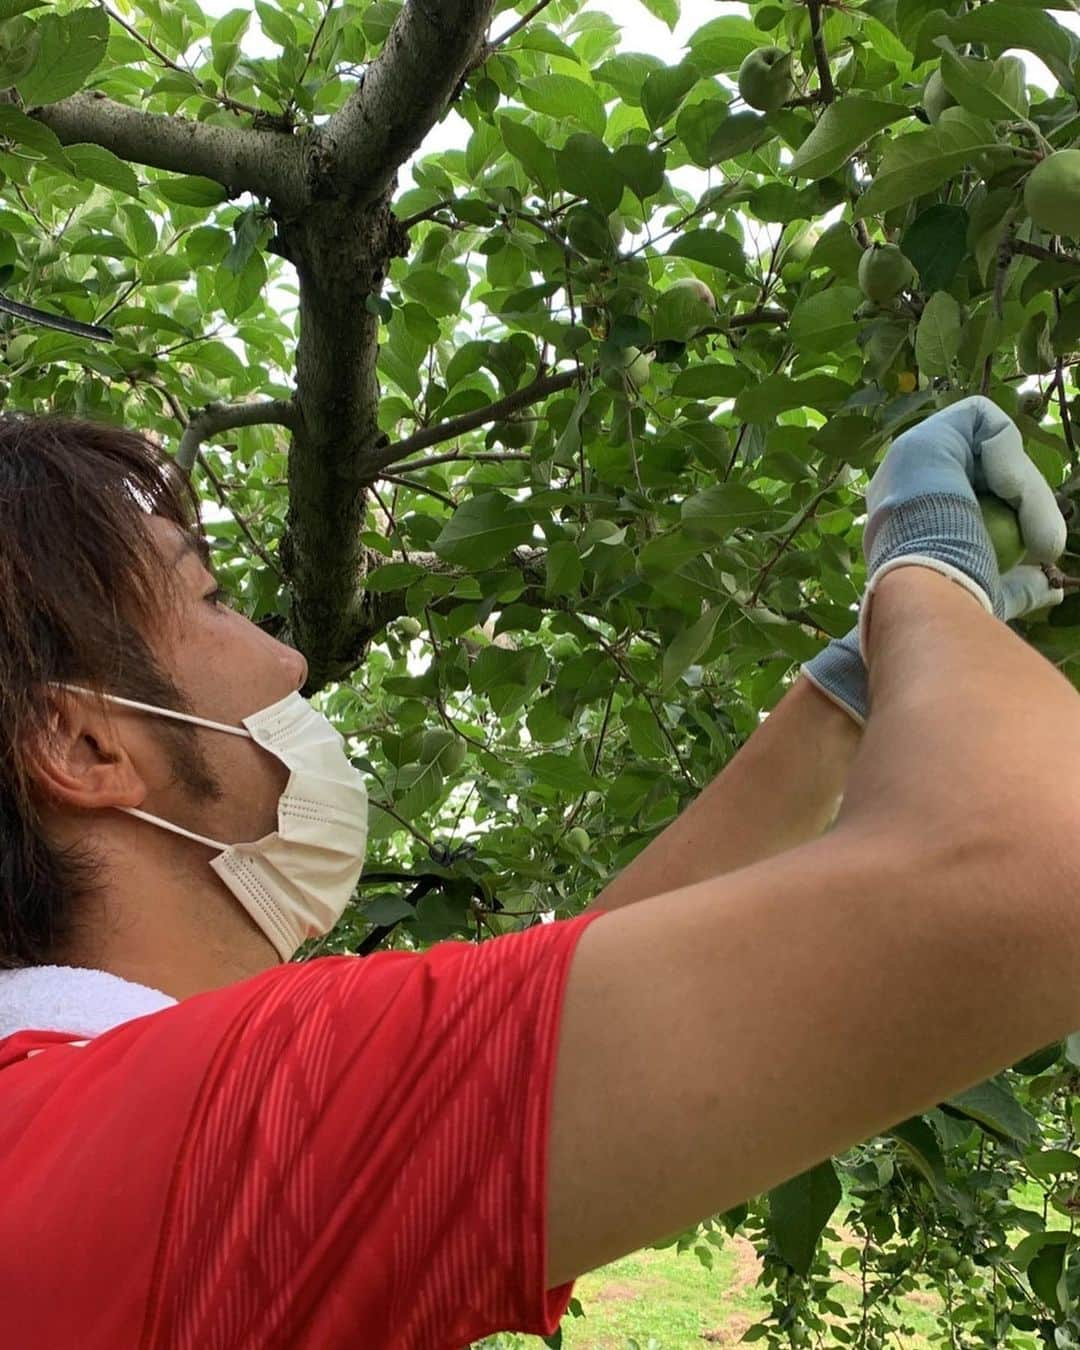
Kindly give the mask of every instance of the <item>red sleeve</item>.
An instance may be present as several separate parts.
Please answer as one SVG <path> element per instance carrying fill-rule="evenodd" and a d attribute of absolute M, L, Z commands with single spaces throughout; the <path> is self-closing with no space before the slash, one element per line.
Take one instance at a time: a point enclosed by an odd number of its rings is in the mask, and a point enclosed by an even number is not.
<path fill-rule="evenodd" d="M 572 1286 L 548 1292 L 545 1268 L 548 1131 L 562 998 L 573 949 L 595 913 L 481 943 L 444 943 L 424 954 L 384 953 L 365 958 L 337 957 L 280 967 L 245 983 L 239 1008 L 235 989 L 199 996 L 164 1014 L 203 1027 L 217 1042 L 180 1147 L 159 1243 L 142 1346 L 162 1350 L 230 1350 L 240 1346 L 322 1350 L 451 1350 L 501 1329 L 550 1334 L 566 1309 Z M 231 1002 L 233 1013 L 223 1026 L 213 1007 Z"/>

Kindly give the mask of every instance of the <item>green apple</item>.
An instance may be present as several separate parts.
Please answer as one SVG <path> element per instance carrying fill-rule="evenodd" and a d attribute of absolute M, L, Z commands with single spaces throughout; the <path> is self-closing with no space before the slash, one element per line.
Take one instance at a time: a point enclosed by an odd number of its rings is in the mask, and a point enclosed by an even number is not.
<path fill-rule="evenodd" d="M 1004 574 L 1018 564 L 1026 553 L 1017 514 L 1006 502 L 992 494 L 979 494 L 979 503 L 984 524 L 990 537 L 997 559 L 1000 572 Z"/>
<path fill-rule="evenodd" d="M 961 1255 L 954 1245 L 950 1243 L 944 1243 L 936 1250 L 937 1263 L 943 1268 L 949 1270 L 955 1269 L 960 1263 Z"/>
<path fill-rule="evenodd" d="M 584 853 L 588 852 L 591 846 L 591 842 L 590 837 L 583 827 L 577 826 L 569 831 L 566 837 L 567 842 L 574 850 Z"/>
<path fill-rule="evenodd" d="M 1027 178 L 1024 191 L 1024 203 L 1031 220 L 1042 230 L 1050 234 L 1073 236 L 1080 234 L 1080 149 L 1065 149 L 1054 152 L 1040 162 Z"/>
<path fill-rule="evenodd" d="M 649 381 L 653 356 L 642 353 L 637 347 L 627 347 L 621 351 L 619 361 L 609 366 L 604 370 L 602 378 L 609 387 L 618 390 L 624 389 L 627 382 L 636 390 L 643 388 Z"/>
<path fill-rule="evenodd" d="M 750 52 L 740 66 L 737 79 L 739 93 L 749 106 L 760 111 L 776 111 L 792 96 L 794 89 L 791 73 L 791 53 L 777 46 L 766 46 Z"/>
<path fill-rule="evenodd" d="M 945 109 L 956 105 L 956 100 L 948 90 L 939 69 L 935 69 L 928 78 L 924 86 L 922 99 L 923 105 L 931 124 L 936 124 Z"/>
<path fill-rule="evenodd" d="M 422 626 L 419 620 L 411 616 L 406 616 L 397 620 L 397 627 L 398 631 L 402 637 L 411 640 L 418 638 L 422 630 Z"/>
<path fill-rule="evenodd" d="M 858 280 L 861 289 L 868 299 L 880 304 L 890 301 L 914 282 L 914 270 L 910 261 L 895 244 L 876 244 L 864 251 L 860 260 L 858 271 Z"/>
<path fill-rule="evenodd" d="M 672 283 L 670 290 L 686 290 L 714 310 L 717 306 L 714 293 L 706 283 L 696 278 L 689 277 L 679 279 Z"/>

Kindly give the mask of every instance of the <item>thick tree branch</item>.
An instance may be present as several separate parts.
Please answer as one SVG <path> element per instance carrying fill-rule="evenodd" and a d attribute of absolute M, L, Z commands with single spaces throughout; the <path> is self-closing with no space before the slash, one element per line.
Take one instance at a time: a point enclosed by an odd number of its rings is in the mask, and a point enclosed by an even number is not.
<path fill-rule="evenodd" d="M 339 190 L 353 194 L 362 202 L 373 202 L 393 185 L 398 168 L 417 150 L 431 127 L 441 119 L 461 78 L 482 44 L 495 0 L 408 0 L 388 36 L 380 56 L 366 72 L 362 84 L 343 107 L 322 128 L 322 141 L 329 148 Z"/>
<path fill-rule="evenodd" d="M 287 133 L 219 125 L 140 111 L 109 99 L 99 91 L 82 92 L 53 104 L 26 109 L 29 115 L 51 129 L 63 144 L 90 143 L 102 146 L 124 160 L 181 174 L 204 176 L 222 184 L 234 195 L 246 190 L 272 200 L 280 210 L 300 210 L 307 199 L 303 153 L 300 141 Z"/>
<path fill-rule="evenodd" d="M 579 378 L 577 370 L 543 376 L 502 399 L 481 408 L 423 430 L 377 453 L 372 460 L 371 469 L 378 470 L 399 464 L 409 455 L 433 445 L 443 443 L 485 425 L 503 419 L 520 410 L 574 385 Z M 413 465 L 405 463 L 404 468 L 413 469 Z"/>
<path fill-rule="evenodd" d="M 202 441 L 225 430 L 239 427 L 268 424 L 277 424 L 295 430 L 299 421 L 299 413 L 295 403 L 283 400 L 268 400 L 248 403 L 212 403 L 193 415 L 185 427 L 176 456 L 176 464 L 185 474 L 190 474 L 196 460 Z"/>

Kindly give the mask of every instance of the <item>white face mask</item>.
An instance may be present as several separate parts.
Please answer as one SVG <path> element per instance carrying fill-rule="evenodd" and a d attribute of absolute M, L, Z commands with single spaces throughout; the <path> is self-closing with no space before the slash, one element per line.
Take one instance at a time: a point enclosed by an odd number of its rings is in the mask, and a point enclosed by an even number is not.
<path fill-rule="evenodd" d="M 169 831 L 220 850 L 208 863 L 243 905 L 286 963 L 305 940 L 329 932 L 344 912 L 363 867 L 368 831 L 368 798 L 363 776 L 350 764 L 341 735 L 295 691 L 277 703 L 242 719 L 247 730 L 112 695 L 103 696 L 115 703 L 254 740 L 291 770 L 278 804 L 278 830 L 252 843 L 226 844 L 201 836 L 136 808 L 117 808 Z M 92 691 L 64 684 L 57 686 L 88 694 Z"/>

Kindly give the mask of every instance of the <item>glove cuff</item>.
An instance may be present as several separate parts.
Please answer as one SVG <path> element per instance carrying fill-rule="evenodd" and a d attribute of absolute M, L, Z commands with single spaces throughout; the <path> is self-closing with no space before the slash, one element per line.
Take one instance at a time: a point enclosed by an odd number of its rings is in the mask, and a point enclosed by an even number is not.
<path fill-rule="evenodd" d="M 860 727 L 864 727 L 869 713 L 869 684 L 866 668 L 859 654 L 857 643 L 835 639 L 810 661 L 801 666 L 801 672 L 822 694 L 848 714 Z M 849 634 L 851 640 L 855 634 Z"/>

